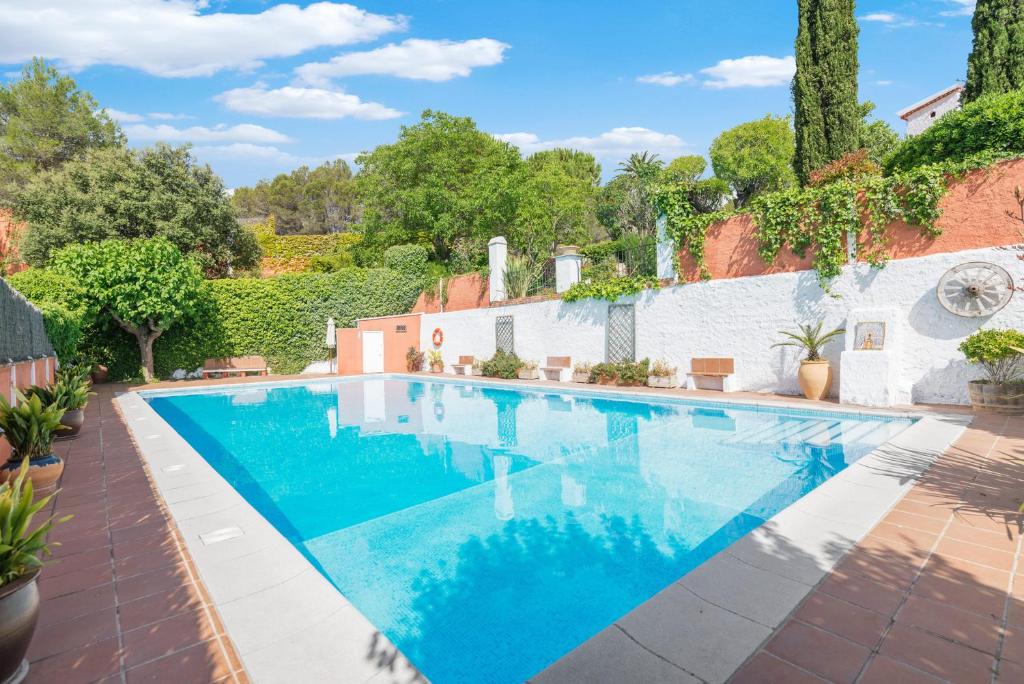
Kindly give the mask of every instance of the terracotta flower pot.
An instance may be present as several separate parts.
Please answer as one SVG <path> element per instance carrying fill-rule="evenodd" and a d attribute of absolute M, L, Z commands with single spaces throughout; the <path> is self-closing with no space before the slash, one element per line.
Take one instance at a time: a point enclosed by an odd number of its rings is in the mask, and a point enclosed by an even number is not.
<path fill-rule="evenodd" d="M 1018 383 L 997 384 L 981 381 L 973 381 L 968 383 L 968 388 L 972 407 L 975 412 L 992 413 L 1003 415 L 1024 415 L 1024 384 Z"/>
<path fill-rule="evenodd" d="M 107 366 L 98 364 L 93 366 L 91 374 L 92 381 L 96 384 L 106 383 L 109 373 Z"/>
<path fill-rule="evenodd" d="M 69 439 L 77 436 L 81 429 L 84 423 L 85 415 L 83 409 L 74 409 L 65 412 L 61 419 L 60 423 L 69 429 L 59 431 L 55 434 L 55 439 L 60 440 Z"/>
<path fill-rule="evenodd" d="M 431 364 L 430 367 L 430 371 L 433 373 L 441 373 L 443 370 L 443 364 Z"/>
<path fill-rule="evenodd" d="M 36 627 L 39 608 L 39 592 L 35 581 L 40 571 L 36 570 L 0 588 L 0 682 L 21 682 L 27 674 L 29 666 L 25 657 Z"/>
<path fill-rule="evenodd" d="M 46 496 L 54 492 L 65 465 L 62 459 L 54 454 L 30 460 L 28 474 L 33 486 L 34 493 L 36 497 Z M 17 477 L 22 464 L 21 460 L 15 455 L 0 468 L 0 480 L 12 480 Z"/>
<path fill-rule="evenodd" d="M 832 376 L 830 362 L 822 359 L 814 361 L 802 360 L 798 374 L 798 381 L 805 397 L 811 400 L 818 400 L 826 396 L 831 385 Z"/>

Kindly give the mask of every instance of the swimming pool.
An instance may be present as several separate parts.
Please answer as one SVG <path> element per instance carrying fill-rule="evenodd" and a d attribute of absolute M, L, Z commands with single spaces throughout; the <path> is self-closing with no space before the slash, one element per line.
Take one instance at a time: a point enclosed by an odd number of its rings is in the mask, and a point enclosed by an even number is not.
<path fill-rule="evenodd" d="M 148 403 L 434 682 L 523 681 L 909 425 L 908 419 L 657 399 L 605 394 L 387 376 L 173 393 L 142 393 Z"/>

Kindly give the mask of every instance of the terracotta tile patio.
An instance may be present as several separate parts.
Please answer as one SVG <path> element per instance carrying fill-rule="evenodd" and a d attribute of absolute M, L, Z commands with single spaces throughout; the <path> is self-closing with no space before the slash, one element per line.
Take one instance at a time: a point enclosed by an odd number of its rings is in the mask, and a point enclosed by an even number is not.
<path fill-rule="evenodd" d="M 103 385 L 87 409 L 87 424 L 78 438 L 57 443 L 57 453 L 67 461 L 55 507 L 57 514 L 75 514 L 73 519 L 55 529 L 50 539 L 61 543 L 38 583 L 42 600 L 39 625 L 28 655 L 32 665 L 26 681 L 68 684 L 100 681 L 132 684 L 136 682 L 244 682 L 248 680 L 211 606 L 174 526 L 170 524 L 124 426 L 111 403 L 116 386 Z"/>
<path fill-rule="evenodd" d="M 827 576 L 751 659 L 731 678 L 733 682 L 937 683 L 1024 682 L 1024 570 L 1018 508 L 1024 492 L 1024 419 L 980 416 L 865 539 Z"/>

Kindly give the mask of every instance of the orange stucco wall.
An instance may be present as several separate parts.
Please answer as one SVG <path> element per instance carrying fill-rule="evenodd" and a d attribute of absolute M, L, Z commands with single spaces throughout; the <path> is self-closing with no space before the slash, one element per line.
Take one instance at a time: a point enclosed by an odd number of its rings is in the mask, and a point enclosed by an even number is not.
<path fill-rule="evenodd" d="M 35 365 L 35 385 L 42 385 L 53 383 L 56 366 L 54 358 L 22 362 L 11 365 L 0 367 L 0 392 L 8 402 L 13 401 L 15 389 L 23 390 L 32 384 L 32 370 Z M 5 440 L 0 436 L 0 462 L 6 461 L 10 454 L 10 448 Z"/>
<path fill-rule="evenodd" d="M 0 209 L 0 256 L 10 260 L 7 270 L 11 274 L 25 269 L 29 267 L 18 258 L 16 243 L 19 235 L 24 231 L 24 224 L 13 222 L 10 209 Z"/>
<path fill-rule="evenodd" d="M 1020 210 L 1014 198 L 1014 186 L 1024 185 L 1024 159 L 1000 163 L 992 168 L 974 171 L 952 185 L 940 202 L 942 214 L 937 223 L 942 232 L 935 238 L 922 237 L 918 228 L 898 222 L 891 224 L 887 235 L 889 243 L 888 252 L 892 258 L 907 258 L 995 246 L 1018 244 L 1024 241 L 1024 223 L 1019 220 Z M 798 271 L 812 268 L 812 256 L 801 260 L 785 246 L 772 265 L 765 265 L 758 253 L 755 227 L 750 215 L 741 215 L 708 227 L 705 246 L 705 261 L 712 278 L 718 279 Z M 698 278 L 696 266 L 692 258 L 685 251 L 681 256 L 682 278 L 692 281 Z"/>
<path fill-rule="evenodd" d="M 362 354 L 361 333 L 367 331 L 380 331 L 384 333 L 384 372 L 406 372 L 406 354 L 410 346 L 419 349 L 421 315 L 413 314 L 358 320 L 356 328 L 343 329 L 337 330 L 338 373 L 342 375 L 357 374 L 362 372 Z M 406 327 L 404 332 L 398 331 L 401 326 Z"/>
<path fill-rule="evenodd" d="M 487 307 L 489 303 L 489 280 L 476 272 L 452 277 L 447 283 L 447 302 L 444 307 L 445 312 L 457 311 Z M 439 298 L 422 292 L 412 310 L 413 313 L 439 313 L 441 309 Z"/>

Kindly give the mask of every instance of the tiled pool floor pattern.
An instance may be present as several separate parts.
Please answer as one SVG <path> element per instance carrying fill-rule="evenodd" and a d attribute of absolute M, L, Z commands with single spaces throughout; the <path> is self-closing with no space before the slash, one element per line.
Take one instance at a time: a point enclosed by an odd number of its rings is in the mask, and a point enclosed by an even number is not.
<path fill-rule="evenodd" d="M 1018 507 L 1024 494 L 1024 419 L 980 415 L 957 443 L 944 454 L 874 530 L 854 548 L 732 678 L 734 684 L 762 682 L 827 682 L 869 684 L 954 682 L 959 683 L 1024 682 L 1024 571 Z"/>
<path fill-rule="evenodd" d="M 87 424 L 78 438 L 57 443 L 56 450 L 67 462 L 55 508 L 59 515 L 74 514 L 74 518 L 54 530 L 50 540 L 61 542 L 38 582 L 42 600 L 39 625 L 28 654 L 32 665 L 26 682 L 71 684 L 100 681 L 112 683 L 159 682 L 187 683 L 248 681 L 217 616 L 212 609 L 192 563 L 151 484 L 124 424 L 111 403 L 116 386 L 102 385 L 87 409 Z"/>

